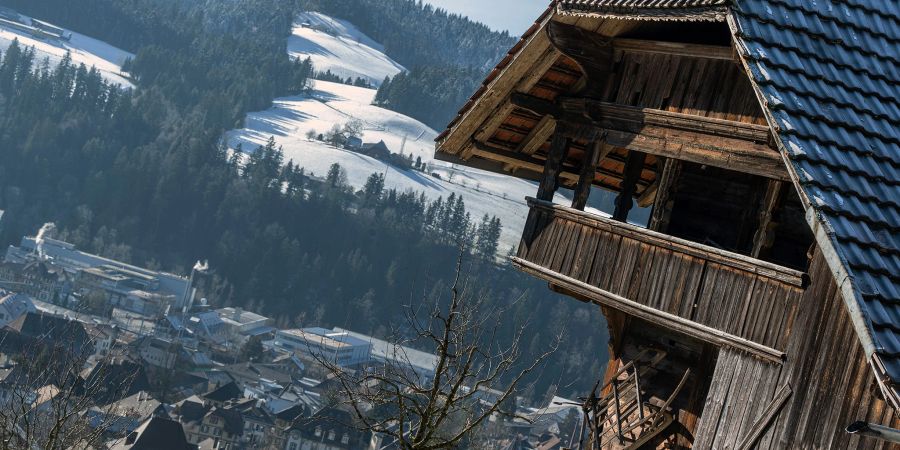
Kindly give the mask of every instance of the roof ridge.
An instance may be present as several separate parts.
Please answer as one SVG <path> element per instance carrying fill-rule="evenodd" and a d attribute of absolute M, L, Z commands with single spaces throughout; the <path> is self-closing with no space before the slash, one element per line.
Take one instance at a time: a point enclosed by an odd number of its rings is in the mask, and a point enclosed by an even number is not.
<path fill-rule="evenodd" d="M 735 10 L 735 13 L 755 20 L 761 23 L 779 28 L 783 28 L 788 29 L 795 33 L 806 35 L 813 39 L 825 42 L 830 45 L 837 43 L 827 36 L 813 32 L 807 28 L 802 28 L 797 26 L 778 23 L 757 14 L 739 10 Z M 900 60 L 894 58 L 886 57 L 878 53 L 863 48 L 858 46 L 840 45 L 844 48 L 855 51 L 865 56 L 889 63 L 900 64 Z M 780 43 L 775 43 L 767 41 L 762 41 L 769 44 L 778 46 L 786 49 L 796 49 L 800 53 L 814 56 L 820 60 L 824 60 L 816 54 L 801 52 L 794 47 L 787 47 Z M 744 39 L 753 40 L 763 40 L 756 38 L 749 38 L 743 30 L 739 30 L 736 34 Z M 838 62 L 831 59 L 827 60 L 838 64 Z M 850 69 L 854 66 L 844 65 Z M 840 44 L 846 44 L 846 41 L 841 41 Z"/>
<path fill-rule="evenodd" d="M 844 26 L 855 29 L 867 34 L 874 36 L 879 36 L 889 41 L 900 43 L 900 38 L 899 38 L 861 26 L 854 22 L 842 21 L 839 18 L 822 14 L 819 9 L 807 9 L 801 6 L 789 3 L 784 0 L 767 0 L 768 3 L 773 3 L 794 11 L 801 11 L 815 16 L 822 20 L 835 23 Z M 863 11 L 870 14 L 877 15 L 891 19 L 896 22 L 900 22 L 900 18 L 889 15 L 884 15 L 878 12 L 855 5 L 843 3 L 849 7 Z M 841 0 L 830 0 L 838 2 Z"/>

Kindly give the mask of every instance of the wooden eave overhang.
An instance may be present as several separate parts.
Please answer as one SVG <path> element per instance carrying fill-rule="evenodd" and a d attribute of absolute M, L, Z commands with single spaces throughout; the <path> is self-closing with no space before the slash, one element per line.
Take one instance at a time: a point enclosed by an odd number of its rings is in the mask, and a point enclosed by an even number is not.
<path fill-rule="evenodd" d="M 438 137 L 436 158 L 533 180 L 539 180 L 557 123 L 578 124 L 604 134 L 605 148 L 594 181 L 595 186 L 614 191 L 620 191 L 628 150 L 637 150 L 647 154 L 635 194 L 638 199 L 649 193 L 661 169 L 660 158 L 671 158 L 742 171 L 781 180 L 790 179 L 780 156 L 773 147 L 772 136 L 749 86 L 723 87 L 734 91 L 727 98 L 733 104 L 724 104 L 717 98 L 689 99 L 684 94 L 697 86 L 688 86 L 688 73 L 700 70 L 713 82 L 722 74 L 726 83 L 737 83 L 739 68 L 734 51 L 729 47 L 613 37 L 612 46 L 615 57 L 624 70 L 633 72 L 611 82 L 615 84 L 608 97 L 585 102 L 571 95 L 585 85 L 586 76 L 579 64 L 556 49 L 548 36 L 548 27 L 554 22 L 575 26 L 599 36 L 620 35 L 634 26 L 621 21 L 564 15 L 552 8 L 546 11 L 498 66 L 446 130 Z M 640 74 L 640 63 L 667 60 L 675 70 L 680 70 L 682 84 L 660 85 L 669 92 L 648 92 L 656 81 L 644 79 L 633 81 L 625 77 Z M 560 178 L 563 185 L 571 187 L 578 181 L 578 169 L 591 147 L 591 139 L 574 136 Z M 588 111 L 603 119 L 588 119 L 583 116 Z"/>

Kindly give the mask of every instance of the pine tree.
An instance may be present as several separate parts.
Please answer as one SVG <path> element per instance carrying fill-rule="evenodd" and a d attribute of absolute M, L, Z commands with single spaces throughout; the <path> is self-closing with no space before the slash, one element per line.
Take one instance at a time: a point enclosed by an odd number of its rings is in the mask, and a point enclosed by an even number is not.
<path fill-rule="evenodd" d="M 376 206 L 381 199 L 384 187 L 384 181 L 385 179 L 384 174 L 374 173 L 368 177 L 363 189 L 363 206 L 370 207 Z"/>
<path fill-rule="evenodd" d="M 328 185 L 332 188 L 337 189 L 341 189 L 345 187 L 347 183 L 347 179 L 346 174 L 343 168 L 337 163 L 333 163 L 329 168 L 328 172 L 326 176 L 326 181 Z"/>

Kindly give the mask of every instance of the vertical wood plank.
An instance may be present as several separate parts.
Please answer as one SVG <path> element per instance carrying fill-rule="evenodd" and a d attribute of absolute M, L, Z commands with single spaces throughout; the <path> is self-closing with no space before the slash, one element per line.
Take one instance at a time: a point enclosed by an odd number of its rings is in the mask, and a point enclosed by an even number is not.
<path fill-rule="evenodd" d="M 646 157 L 646 153 L 630 150 L 625 165 L 621 191 L 617 197 L 615 203 L 615 209 L 613 215 L 613 219 L 622 222 L 626 222 L 630 211 L 633 207 L 634 199 L 633 199 Z"/>
<path fill-rule="evenodd" d="M 674 204 L 673 200 L 675 183 L 680 173 L 681 167 L 681 162 L 673 158 L 667 158 L 664 163 L 662 172 L 659 176 L 659 183 L 655 200 L 652 208 L 651 217 L 648 228 L 655 231 L 666 232 Z"/>
<path fill-rule="evenodd" d="M 552 140 L 548 156 L 544 167 L 544 171 L 539 186 L 536 198 L 547 201 L 552 201 L 555 193 L 559 185 L 559 176 L 563 162 L 566 158 L 571 144 L 571 140 L 565 137 L 563 124 L 558 124 L 557 129 Z"/>

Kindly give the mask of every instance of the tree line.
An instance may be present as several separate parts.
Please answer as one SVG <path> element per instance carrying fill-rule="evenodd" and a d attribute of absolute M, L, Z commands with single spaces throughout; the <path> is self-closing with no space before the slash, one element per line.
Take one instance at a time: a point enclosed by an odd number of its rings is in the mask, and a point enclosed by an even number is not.
<path fill-rule="evenodd" d="M 61 227 L 60 237 L 85 250 L 151 267 L 185 274 L 196 259 L 208 259 L 213 269 L 202 281 L 204 294 L 217 304 L 241 305 L 276 318 L 280 325 L 340 325 L 383 336 L 416 294 L 446 286 L 458 256 L 458 239 L 462 230 L 477 254 L 469 258 L 471 273 L 497 303 L 509 304 L 526 292 L 532 294 L 510 311 L 510 325 L 533 313 L 543 321 L 529 336 L 529 349 L 541 349 L 561 328 L 570 331 L 545 372 L 547 382 L 535 388 L 537 396 L 558 380 L 577 380 L 562 392 L 585 391 L 605 361 L 605 355 L 586 355 L 583 348 L 605 349 L 605 329 L 597 309 L 553 297 L 538 281 L 476 255 L 486 254 L 501 225 L 492 218 L 472 218 L 460 225 L 460 198 L 443 198 L 438 207 L 416 195 L 369 187 L 368 198 L 341 188 L 340 169 L 321 184 L 282 156 L 274 144 L 253 151 L 247 159 L 228 151 L 222 143 L 223 131 L 241 122 L 246 111 L 268 107 L 274 97 L 301 90 L 313 68 L 289 59 L 285 48 L 295 10 L 278 0 L 240 0 L 193 2 L 146 0 L 27 0 L 8 0 L 23 13 L 41 17 L 132 50 L 136 56 L 128 67 L 138 87 L 124 90 L 105 82 L 98 72 L 65 59 L 58 67 L 37 59 L 29 50 L 15 44 L 0 56 L 0 174 L 1 244 L 12 244 L 50 220 Z M 113 26 L 121 20 L 130 27 Z"/>

